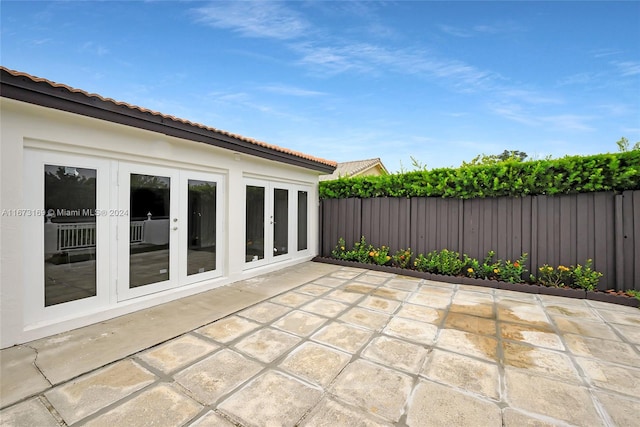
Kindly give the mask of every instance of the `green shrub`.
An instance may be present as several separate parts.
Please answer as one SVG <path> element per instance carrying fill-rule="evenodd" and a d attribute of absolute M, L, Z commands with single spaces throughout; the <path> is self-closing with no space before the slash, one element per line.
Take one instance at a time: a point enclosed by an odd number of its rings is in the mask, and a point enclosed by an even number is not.
<path fill-rule="evenodd" d="M 446 249 L 439 251 L 433 251 L 427 254 L 426 259 L 426 267 L 428 272 L 439 274 L 456 276 L 460 274 L 465 264 L 460 258 L 460 253 Z"/>
<path fill-rule="evenodd" d="M 640 301 L 640 291 L 636 290 L 629 290 L 625 291 L 625 294 L 631 297 L 634 297 Z"/>
<path fill-rule="evenodd" d="M 427 272 L 429 267 L 427 258 L 422 254 L 419 254 L 416 258 L 414 262 L 414 266 L 418 271 Z"/>
<path fill-rule="evenodd" d="M 355 243 L 351 249 L 347 249 L 345 240 L 343 238 L 339 238 L 338 244 L 332 251 L 332 255 L 334 258 L 351 261 L 355 261 L 365 263 L 369 262 L 370 253 L 373 249 L 373 247 L 367 243 L 364 236 L 362 236 L 360 241 Z"/>
<path fill-rule="evenodd" d="M 556 269 L 546 264 L 538 269 L 539 273 L 536 281 L 545 286 L 550 287 L 556 287 L 571 286 L 571 269 L 565 266 L 561 265 Z"/>
<path fill-rule="evenodd" d="M 481 269 L 480 264 L 478 260 L 474 258 L 470 258 L 468 255 L 464 254 L 463 257 L 463 273 L 468 277 L 474 278 L 481 277 Z"/>
<path fill-rule="evenodd" d="M 331 253 L 334 258 L 339 259 L 347 259 L 346 257 L 346 253 L 348 252 L 346 248 L 346 243 L 344 239 L 345 238 L 340 237 L 336 246 L 332 251 Z"/>
<path fill-rule="evenodd" d="M 407 268 L 410 264 L 413 254 L 410 248 L 405 249 L 401 249 L 396 252 L 392 257 L 392 265 L 396 267 L 403 268 Z"/>
<path fill-rule="evenodd" d="M 500 276 L 500 270 L 501 262 L 500 260 L 494 261 L 495 252 L 490 250 L 480 266 L 479 272 L 478 276 L 484 279 L 498 279 Z"/>
<path fill-rule="evenodd" d="M 613 154 L 601 154 L 589 156 L 567 156 L 559 159 L 530 161 L 525 162 L 510 160 L 487 165 L 468 165 L 457 168 L 445 168 L 415 171 L 401 174 L 347 178 L 319 182 L 320 198 L 424 197 L 476 198 L 509 196 L 514 197 L 545 194 L 550 195 L 602 191 L 640 190 L 640 151 L 635 150 Z"/>
<path fill-rule="evenodd" d="M 592 269 L 592 260 L 588 259 L 585 264 L 585 267 L 579 264 L 571 269 L 571 275 L 573 279 L 574 284 L 578 287 L 587 290 L 592 291 L 596 289 L 599 281 L 603 274 L 599 272 Z"/>
<path fill-rule="evenodd" d="M 508 260 L 501 265 L 500 270 L 499 276 L 500 280 L 512 283 L 523 283 L 522 275 L 527 271 L 525 266 L 527 255 L 525 252 L 519 259 L 513 262 Z"/>
<path fill-rule="evenodd" d="M 378 248 L 372 248 L 369 253 L 369 256 L 372 262 L 379 265 L 384 265 L 391 262 L 391 257 L 389 254 L 389 248 L 383 245 L 382 247 Z"/>

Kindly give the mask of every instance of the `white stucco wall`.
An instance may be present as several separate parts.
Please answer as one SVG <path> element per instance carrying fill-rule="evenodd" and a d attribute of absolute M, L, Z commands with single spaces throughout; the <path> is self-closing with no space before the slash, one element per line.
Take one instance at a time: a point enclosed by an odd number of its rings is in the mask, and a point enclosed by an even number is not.
<path fill-rule="evenodd" d="M 0 230 L 0 344 L 2 348 L 89 324 L 226 284 L 308 260 L 317 254 L 318 246 L 318 172 L 173 137 L 4 98 L 0 98 L 1 119 L 0 168 Z M 25 319 L 25 307 L 29 302 L 25 290 L 25 271 L 34 260 L 27 260 L 24 254 L 25 219 L 14 212 L 25 208 L 25 180 L 31 176 L 24 169 L 24 148 L 52 152 L 96 156 L 109 161 L 123 161 L 218 174 L 224 176 L 224 202 L 221 210 L 224 220 L 224 240 L 217 243 L 225 252 L 222 277 L 118 303 L 113 301 L 106 307 L 83 313 L 69 313 L 66 317 L 30 325 Z M 247 270 L 245 263 L 244 227 L 244 193 L 245 177 L 263 180 L 276 180 L 308 189 L 310 202 L 308 210 L 309 250 L 302 252 L 292 252 L 290 259 Z M 34 171 L 33 179 L 43 180 L 41 171 Z"/>

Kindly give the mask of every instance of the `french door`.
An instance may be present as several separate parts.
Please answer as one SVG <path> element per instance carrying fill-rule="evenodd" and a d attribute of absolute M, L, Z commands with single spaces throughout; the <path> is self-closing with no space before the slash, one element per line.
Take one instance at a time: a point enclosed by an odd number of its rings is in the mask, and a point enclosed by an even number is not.
<path fill-rule="evenodd" d="M 294 254 L 307 249 L 307 232 L 308 192 L 298 190 L 296 185 L 245 178 L 245 268 L 251 268 L 291 258 Z"/>
<path fill-rule="evenodd" d="M 117 231 L 118 239 L 118 275 L 117 288 L 118 300 L 125 300 L 221 276 L 222 254 L 217 244 L 222 234 L 222 221 L 219 207 L 222 199 L 222 177 L 218 175 L 151 166 L 120 163 L 119 169 L 118 204 L 120 208 Z"/>

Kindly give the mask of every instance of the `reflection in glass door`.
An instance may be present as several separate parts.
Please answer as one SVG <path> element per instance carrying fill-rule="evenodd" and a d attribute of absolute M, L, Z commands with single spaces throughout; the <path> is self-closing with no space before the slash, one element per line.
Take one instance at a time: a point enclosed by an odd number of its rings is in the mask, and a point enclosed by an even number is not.
<path fill-rule="evenodd" d="M 130 214 L 129 233 L 129 287 L 132 288 L 169 280 L 170 274 L 170 203 L 171 181 L 170 177 L 151 175 L 146 175 L 131 173 L 130 178 L 130 203 L 129 210 Z"/>
<path fill-rule="evenodd" d="M 187 276 L 211 271 L 216 269 L 216 244 L 217 218 L 216 214 L 217 190 L 216 182 L 188 179 L 188 215 L 187 256 Z"/>
<path fill-rule="evenodd" d="M 297 222 L 297 229 L 298 243 L 297 250 L 300 251 L 306 250 L 308 247 L 308 223 L 307 225 L 308 217 L 307 211 L 308 201 L 308 191 L 298 191 Z"/>
<path fill-rule="evenodd" d="M 265 221 L 265 187 L 246 185 L 246 223 L 245 260 L 248 262 L 254 262 L 265 258 L 265 229 L 264 225 Z"/>
<path fill-rule="evenodd" d="M 97 295 L 96 278 L 96 180 L 97 170 L 69 166 L 44 164 L 44 204 L 46 214 L 44 220 L 44 297 L 45 307 L 95 296 Z"/>
<path fill-rule="evenodd" d="M 273 189 L 273 213 L 271 222 L 273 226 L 273 256 L 280 256 L 288 253 L 289 251 L 288 245 L 289 229 L 288 213 L 289 207 L 288 198 L 289 190 L 278 188 Z"/>

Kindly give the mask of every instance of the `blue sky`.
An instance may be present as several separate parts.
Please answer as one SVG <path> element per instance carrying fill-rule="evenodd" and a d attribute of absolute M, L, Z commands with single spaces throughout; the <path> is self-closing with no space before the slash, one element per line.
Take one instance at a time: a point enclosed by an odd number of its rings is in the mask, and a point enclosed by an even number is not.
<path fill-rule="evenodd" d="M 455 166 L 480 154 L 497 154 L 505 149 L 526 151 L 533 158 L 618 151 L 615 142 L 624 135 L 633 143 L 640 140 L 640 2 L 567 2 L 301 1 L 279 2 L 164 1 L 38 2 L 1 1 L 1 62 L 4 66 L 119 100 L 327 159 L 343 161 L 380 157 L 390 171 L 412 170 L 411 156 L 429 168 Z"/>

